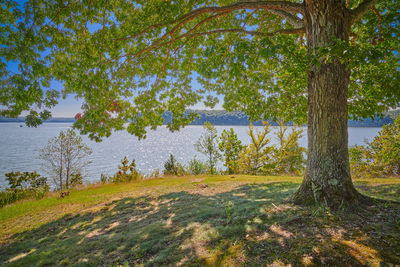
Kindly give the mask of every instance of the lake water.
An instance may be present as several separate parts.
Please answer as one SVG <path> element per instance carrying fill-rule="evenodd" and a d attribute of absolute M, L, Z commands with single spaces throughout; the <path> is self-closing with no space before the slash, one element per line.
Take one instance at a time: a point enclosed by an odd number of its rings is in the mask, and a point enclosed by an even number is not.
<path fill-rule="evenodd" d="M 94 142 L 83 136 L 84 141 L 92 148 L 93 152 L 90 156 L 91 163 L 85 170 L 85 180 L 92 182 L 99 180 L 101 173 L 112 175 L 117 171 L 117 166 L 123 157 L 127 156 L 129 160 L 135 159 L 139 171 L 147 175 L 158 168 L 162 171 L 163 165 L 171 152 L 178 161 L 185 164 L 196 155 L 198 159 L 206 159 L 197 152 L 194 145 L 203 132 L 203 126 L 188 126 L 177 132 L 171 132 L 163 126 L 154 131 L 149 131 L 146 140 L 140 140 L 124 131 L 114 133 L 112 136 L 99 143 Z M 4 188 L 7 184 L 4 174 L 13 171 L 37 171 L 44 175 L 41 166 L 42 161 L 39 157 L 39 152 L 53 136 L 57 136 L 60 131 L 71 128 L 72 123 L 46 123 L 36 128 L 20 127 L 20 123 L 0 123 L 0 188 Z M 349 145 L 363 144 L 365 140 L 371 141 L 382 128 L 349 128 Z M 220 134 L 225 129 L 233 128 L 243 143 L 248 144 L 250 140 L 247 134 L 248 126 L 215 126 Z M 272 129 L 269 135 L 272 143 L 276 143 L 275 132 L 278 127 L 271 127 Z M 300 142 L 302 146 L 307 147 L 306 134 L 306 127 Z"/>

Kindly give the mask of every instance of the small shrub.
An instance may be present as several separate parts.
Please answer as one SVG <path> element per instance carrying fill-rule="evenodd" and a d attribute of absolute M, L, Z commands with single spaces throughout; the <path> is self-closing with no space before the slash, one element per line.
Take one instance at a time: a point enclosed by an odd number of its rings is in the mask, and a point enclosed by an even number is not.
<path fill-rule="evenodd" d="M 164 169 L 163 173 L 169 175 L 167 174 L 173 175 L 177 175 L 178 173 L 178 171 L 177 162 L 175 158 L 171 153 L 170 156 L 168 160 L 164 163 Z"/>
<path fill-rule="evenodd" d="M 83 183 L 83 175 L 82 177 L 81 173 L 77 173 L 72 175 L 71 174 L 70 183 L 70 187 L 74 187 L 78 185 L 82 185 Z"/>
<path fill-rule="evenodd" d="M 136 166 L 135 160 L 129 161 L 126 156 L 121 160 L 121 165 L 118 165 L 118 172 L 111 176 L 101 173 L 100 177 L 100 181 L 102 184 L 109 183 L 113 183 L 130 182 L 142 180 L 144 176 L 137 171 Z"/>
<path fill-rule="evenodd" d="M 19 172 L 10 172 L 5 174 L 6 178 L 11 189 L 15 189 L 24 190 L 28 189 L 47 188 L 49 187 L 47 183 L 47 178 L 41 176 L 36 172 L 24 172 L 22 173 L 18 171 Z"/>
<path fill-rule="evenodd" d="M 104 184 L 110 182 L 112 182 L 112 177 L 107 175 L 103 173 L 101 173 L 100 180 L 101 183 Z"/>
<path fill-rule="evenodd" d="M 27 190 L 7 189 L 0 192 L 0 208 L 5 206 L 6 205 L 11 204 L 15 202 L 23 199 L 30 198 L 33 196 L 32 191 L 28 190 Z"/>
<path fill-rule="evenodd" d="M 349 156 L 351 175 L 353 178 L 366 177 L 373 176 L 374 174 L 371 167 L 372 161 L 371 157 L 369 157 L 370 153 L 368 147 L 364 146 L 355 145 L 355 146 L 349 148 Z"/>
<path fill-rule="evenodd" d="M 162 174 L 160 174 L 160 171 L 158 168 L 154 170 L 146 177 L 156 178 L 154 177 L 158 177 Z"/>
<path fill-rule="evenodd" d="M 138 181 L 142 179 L 144 177 L 137 171 L 136 166 L 136 164 L 134 159 L 133 159 L 130 164 L 129 161 L 126 156 L 121 160 L 121 165 L 118 166 L 119 171 L 112 177 L 112 182 L 114 183 L 127 182 Z"/>
<path fill-rule="evenodd" d="M 47 188 L 36 188 L 38 189 L 34 190 L 34 194 L 36 199 L 40 199 L 44 197 L 47 193 L 50 190 Z"/>
<path fill-rule="evenodd" d="M 183 175 L 187 172 L 186 171 L 184 167 L 181 163 L 177 162 L 175 158 L 171 153 L 170 156 L 168 160 L 164 163 L 164 168 L 163 173 L 167 175 Z"/>
<path fill-rule="evenodd" d="M 10 172 L 5 175 L 10 187 L 0 192 L 0 207 L 7 205 L 22 199 L 31 198 L 43 198 L 49 190 L 49 186 L 47 183 L 47 178 L 41 176 L 36 172 Z"/>
<path fill-rule="evenodd" d="M 178 175 L 181 176 L 187 174 L 187 172 L 184 166 L 185 165 L 183 165 L 180 163 L 178 163 Z"/>
<path fill-rule="evenodd" d="M 384 125 L 381 130 L 371 143 L 368 143 L 364 146 L 355 146 L 349 149 L 350 166 L 352 175 L 355 177 L 366 176 L 380 177 L 395 176 L 400 176 L 400 115 L 394 122 L 394 124 Z"/>
<path fill-rule="evenodd" d="M 188 166 L 188 173 L 193 175 L 197 175 L 207 173 L 207 165 L 203 162 L 197 159 L 196 156 L 191 160 L 189 161 Z"/>
<path fill-rule="evenodd" d="M 393 124 L 384 125 L 382 129 L 374 139 L 369 145 L 371 152 L 370 157 L 374 158 L 372 166 L 374 170 L 383 176 L 400 176 L 400 116 L 398 116 Z"/>

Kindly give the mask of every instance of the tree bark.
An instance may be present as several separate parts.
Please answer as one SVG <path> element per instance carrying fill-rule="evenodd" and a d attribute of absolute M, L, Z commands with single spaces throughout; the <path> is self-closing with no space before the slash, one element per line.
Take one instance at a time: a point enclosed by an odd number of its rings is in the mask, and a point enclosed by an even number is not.
<path fill-rule="evenodd" d="M 290 199 L 297 204 L 318 204 L 328 206 L 332 208 L 337 208 L 343 205 L 352 205 L 362 197 L 353 186 L 350 174 L 348 151 L 348 110 L 347 103 L 350 72 L 343 63 L 336 59 L 328 61 L 321 57 L 319 65 L 311 65 L 308 74 L 308 153 L 306 173 L 302 184 L 298 190 Z M 315 53 L 318 48 L 325 47 L 333 44 L 335 39 L 348 40 L 348 34 L 350 26 L 350 16 L 349 11 L 345 6 L 345 0 L 305 0 L 305 23 L 309 54 Z"/>

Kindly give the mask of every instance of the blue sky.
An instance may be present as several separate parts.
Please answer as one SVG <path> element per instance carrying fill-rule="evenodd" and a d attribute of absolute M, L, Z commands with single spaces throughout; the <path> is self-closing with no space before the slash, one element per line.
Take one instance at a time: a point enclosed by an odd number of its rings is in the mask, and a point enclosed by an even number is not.
<path fill-rule="evenodd" d="M 59 103 L 56 107 L 52 109 L 52 116 L 55 117 L 73 117 L 78 113 L 81 111 L 82 100 L 78 100 L 72 95 L 68 95 L 66 99 L 60 99 Z"/>
<path fill-rule="evenodd" d="M 82 100 L 81 99 L 77 99 L 72 95 L 68 95 L 66 99 L 61 99 L 60 98 L 59 103 L 56 107 L 51 110 L 53 118 L 54 117 L 73 117 L 78 113 L 81 111 Z M 198 103 L 198 104 L 192 107 L 194 109 L 208 109 L 202 103 Z M 221 102 L 216 105 L 215 109 L 222 109 L 222 105 Z"/>

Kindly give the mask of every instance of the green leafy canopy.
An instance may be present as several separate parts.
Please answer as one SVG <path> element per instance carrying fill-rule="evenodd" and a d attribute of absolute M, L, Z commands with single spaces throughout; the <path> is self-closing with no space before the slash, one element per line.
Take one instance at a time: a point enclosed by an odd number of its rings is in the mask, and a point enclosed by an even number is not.
<path fill-rule="evenodd" d="M 0 12 L 0 85 L 0 116 L 16 117 L 24 111 L 30 111 L 29 124 L 36 125 L 51 115 L 48 110 L 56 105 L 60 94 L 50 87 L 51 81 L 58 80 L 63 84 L 61 95 L 73 94 L 84 100 L 83 114 L 78 114 L 75 127 L 97 141 L 126 126 L 127 131 L 139 137 L 145 137 L 147 127 L 155 128 L 164 122 L 162 115 L 166 110 L 172 112 L 173 120 L 167 127 L 175 131 L 195 118 L 193 114 L 185 114 L 185 110 L 203 100 L 212 107 L 216 102 L 215 94 L 223 96 L 225 109 L 245 111 L 253 120 L 282 118 L 300 123 L 306 122 L 307 102 L 307 74 L 310 64 L 337 58 L 346 63 L 351 71 L 351 78 L 348 101 L 350 114 L 356 118 L 370 116 L 398 106 L 400 101 L 399 70 L 399 24 L 400 2 L 392 0 L 378 1 L 375 9 L 368 12 L 351 26 L 350 40 L 337 41 L 335 45 L 311 52 L 307 50 L 301 11 L 301 1 L 258 1 L 240 2 L 229 0 L 179 0 L 175 1 L 157 0 L 136 1 L 118 0 L 79 1 L 29 0 L 22 5 L 10 0 L 2 0 Z M 360 1 L 352 0 L 348 3 L 350 9 L 356 8 Z M 12 69 L 10 65 L 18 65 L 18 69 Z"/>

